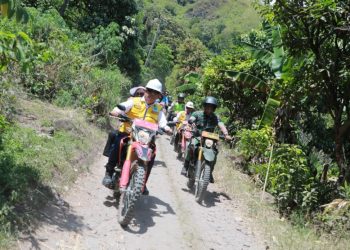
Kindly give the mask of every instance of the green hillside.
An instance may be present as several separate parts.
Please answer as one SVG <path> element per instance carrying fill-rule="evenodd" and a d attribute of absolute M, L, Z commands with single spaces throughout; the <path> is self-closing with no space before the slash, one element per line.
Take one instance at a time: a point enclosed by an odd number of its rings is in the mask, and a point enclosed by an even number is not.
<path fill-rule="evenodd" d="M 188 1 L 184 0 L 180 1 L 152 0 L 147 0 L 145 3 L 145 7 L 152 7 L 157 9 L 166 11 L 173 16 L 177 23 L 181 24 L 184 29 L 194 36 L 200 39 L 206 46 L 215 51 L 218 51 L 229 46 L 233 36 L 237 34 L 247 32 L 254 28 L 258 27 L 260 22 L 260 18 L 253 5 L 254 0 L 219 0 L 215 1 L 207 0 Z"/>

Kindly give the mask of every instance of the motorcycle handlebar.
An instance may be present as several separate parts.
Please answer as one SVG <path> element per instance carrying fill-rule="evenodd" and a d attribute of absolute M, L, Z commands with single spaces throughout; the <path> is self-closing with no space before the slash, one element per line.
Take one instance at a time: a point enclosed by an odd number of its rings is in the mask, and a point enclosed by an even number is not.
<path fill-rule="evenodd" d="M 167 126 L 172 127 L 176 126 L 176 125 L 178 122 L 171 121 L 167 123 Z"/>
<path fill-rule="evenodd" d="M 161 128 L 159 128 L 157 132 L 157 134 L 162 135 L 164 134 L 165 130 Z"/>
<path fill-rule="evenodd" d="M 113 115 L 114 114 L 109 113 L 109 116 L 112 118 L 120 120 L 122 122 L 132 122 L 133 120 L 127 116 L 122 114 L 121 114 L 117 116 Z"/>
<path fill-rule="evenodd" d="M 112 118 L 120 120 L 122 122 L 131 122 L 134 120 L 125 115 L 121 114 L 117 116 L 113 115 L 110 113 L 109 112 L 109 116 Z M 165 131 L 163 128 L 159 128 L 157 132 L 156 133 L 160 135 L 162 135 L 166 132 Z"/>

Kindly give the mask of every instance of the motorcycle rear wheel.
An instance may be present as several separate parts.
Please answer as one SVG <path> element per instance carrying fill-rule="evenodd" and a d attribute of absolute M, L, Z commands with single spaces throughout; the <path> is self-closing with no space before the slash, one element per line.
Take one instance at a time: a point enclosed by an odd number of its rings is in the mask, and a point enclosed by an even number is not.
<path fill-rule="evenodd" d="M 131 173 L 131 177 L 128 185 L 126 189 L 126 190 L 121 193 L 119 206 L 118 213 L 118 221 L 120 225 L 124 227 L 128 225 L 132 219 L 134 214 L 134 208 L 137 201 L 140 196 L 141 196 L 142 192 L 143 183 L 145 178 L 145 174 L 146 174 L 144 167 L 140 166 L 137 166 L 134 171 L 135 172 Z"/>

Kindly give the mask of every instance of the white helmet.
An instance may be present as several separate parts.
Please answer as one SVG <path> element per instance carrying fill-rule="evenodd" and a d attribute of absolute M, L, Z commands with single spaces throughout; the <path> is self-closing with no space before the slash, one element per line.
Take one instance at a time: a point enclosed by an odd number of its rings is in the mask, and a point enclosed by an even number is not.
<path fill-rule="evenodd" d="M 186 103 L 185 107 L 188 108 L 194 109 L 194 105 L 193 102 L 190 101 Z"/>
<path fill-rule="evenodd" d="M 162 93 L 162 83 L 157 79 L 153 79 L 149 81 L 146 86 L 146 89 L 151 89 L 156 91 L 160 93 Z"/>
<path fill-rule="evenodd" d="M 142 89 L 142 90 L 146 90 L 145 87 L 141 86 L 136 86 L 138 87 L 131 88 L 129 92 L 131 96 L 134 96 L 137 91 L 137 90 Z"/>

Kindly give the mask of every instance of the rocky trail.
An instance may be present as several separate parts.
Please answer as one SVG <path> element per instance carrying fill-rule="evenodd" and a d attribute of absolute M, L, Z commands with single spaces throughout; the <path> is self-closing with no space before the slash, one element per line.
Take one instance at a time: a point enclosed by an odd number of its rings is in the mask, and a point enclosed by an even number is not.
<path fill-rule="evenodd" d="M 18 243 L 18 249 L 265 249 L 264 244 L 252 230 L 249 224 L 244 218 L 240 207 L 228 195 L 221 191 L 217 184 L 210 184 L 206 197 L 202 205 L 196 203 L 193 195 L 186 185 L 186 178 L 180 175 L 181 165 L 171 147 L 168 136 L 161 136 L 158 140 L 158 154 L 148 185 L 150 196 L 142 196 L 136 207 L 135 217 L 130 225 L 124 230 L 117 222 L 118 204 L 114 197 L 112 192 L 101 185 L 101 180 L 104 174 L 104 165 L 107 159 L 102 156 L 96 156 L 96 161 L 91 167 L 89 172 L 81 175 L 71 189 L 61 198 L 42 209 L 40 223 L 35 231 L 21 236 Z"/>

